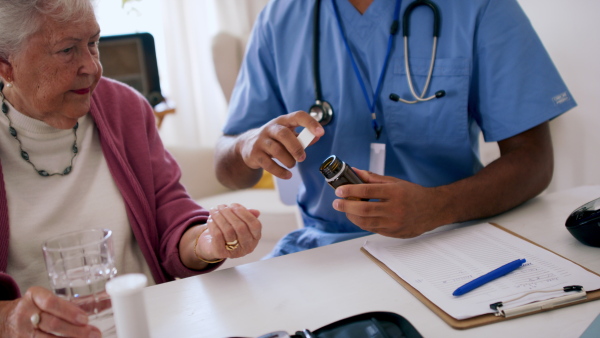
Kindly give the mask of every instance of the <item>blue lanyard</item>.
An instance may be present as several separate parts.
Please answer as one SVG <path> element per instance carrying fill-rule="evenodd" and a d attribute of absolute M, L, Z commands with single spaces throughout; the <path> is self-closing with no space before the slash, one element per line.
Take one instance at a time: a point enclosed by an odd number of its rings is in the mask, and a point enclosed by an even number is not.
<path fill-rule="evenodd" d="M 390 35 L 388 41 L 387 49 L 383 65 L 379 77 L 375 93 L 373 96 L 373 101 L 371 101 L 364 82 L 344 33 L 337 5 L 335 0 L 332 0 L 333 7 L 341 35 L 352 65 L 354 72 L 358 80 L 372 117 L 372 126 L 378 140 L 381 133 L 382 127 L 379 127 L 377 121 L 375 111 L 375 101 L 379 96 L 382 88 L 381 87 L 389 60 L 393 43 L 393 36 L 397 33 L 399 25 L 398 22 L 401 3 L 401 0 L 397 0 L 394 12 L 393 24 L 390 30 Z"/>

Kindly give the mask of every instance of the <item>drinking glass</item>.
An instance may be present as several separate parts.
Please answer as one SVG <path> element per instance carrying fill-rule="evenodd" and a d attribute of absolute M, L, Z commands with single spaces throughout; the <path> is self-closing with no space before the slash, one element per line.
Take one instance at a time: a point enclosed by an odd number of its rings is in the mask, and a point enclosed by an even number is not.
<path fill-rule="evenodd" d="M 104 337 L 116 334 L 111 301 L 105 289 L 105 284 L 117 275 L 114 258 L 114 251 L 112 237 L 112 231 L 108 229 L 89 229 L 71 232 L 54 237 L 44 242 L 43 247 L 44 257 L 52 291 L 58 296 L 74 303 L 87 312 L 89 319 L 89 324 L 98 327 L 102 332 Z"/>

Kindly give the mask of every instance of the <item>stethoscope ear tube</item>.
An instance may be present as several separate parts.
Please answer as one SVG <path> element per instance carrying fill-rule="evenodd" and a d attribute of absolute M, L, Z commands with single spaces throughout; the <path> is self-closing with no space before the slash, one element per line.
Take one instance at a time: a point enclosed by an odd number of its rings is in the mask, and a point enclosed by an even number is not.
<path fill-rule="evenodd" d="M 403 29 L 404 51 L 404 60 L 407 80 L 409 88 L 414 100 L 407 100 L 403 99 L 398 95 L 394 93 L 390 94 L 390 99 L 397 102 L 401 102 L 409 104 L 414 104 L 419 102 L 423 102 L 438 98 L 444 97 L 446 93 L 444 90 L 439 90 L 433 95 L 425 98 L 425 95 L 428 89 L 432 76 L 437 50 L 437 41 L 439 36 L 440 26 L 440 15 L 438 7 L 433 2 L 426 0 L 417 0 L 407 6 L 403 15 Z M 433 37 L 432 50 L 429 69 L 424 87 L 420 95 L 416 93 L 411 74 L 409 62 L 408 40 L 410 25 L 410 17 L 414 9 L 419 6 L 427 6 L 432 10 L 434 18 L 433 19 Z"/>
<path fill-rule="evenodd" d="M 416 102 L 409 101 L 411 102 L 407 102 L 406 100 L 401 99 L 399 95 L 395 93 L 391 93 L 389 96 L 389 99 L 396 102 L 415 103 L 417 102 L 415 101 Z M 446 94 L 447 93 L 443 90 L 439 90 L 434 94 L 435 98 L 440 98 L 445 96 Z"/>
<path fill-rule="evenodd" d="M 430 7 L 434 15 L 433 36 L 439 38 L 441 17 L 440 16 L 438 7 L 433 2 L 426 0 L 417 0 L 408 5 L 403 15 L 403 37 L 409 37 L 410 21 L 410 17 L 413 10 L 417 7 L 422 6 L 426 6 Z"/>
<path fill-rule="evenodd" d="M 315 4 L 313 22 L 313 55 L 312 53 L 313 78 L 315 94 L 315 98 L 317 102 L 322 100 L 322 94 L 320 76 L 320 64 L 319 60 L 320 54 L 320 43 L 319 39 L 320 31 L 320 26 L 319 22 L 320 18 L 320 6 L 321 0 L 316 0 Z"/>
<path fill-rule="evenodd" d="M 330 104 L 322 99 L 322 93 L 320 77 L 320 64 L 319 60 L 320 54 L 320 43 L 319 38 L 320 30 L 320 26 L 319 22 L 320 18 L 320 8 L 321 0 L 316 0 L 315 4 L 313 22 L 313 63 L 312 61 L 313 69 L 313 78 L 315 93 L 315 104 L 310 107 L 309 114 L 314 118 L 322 125 L 324 126 L 331 122 L 333 115 L 333 110 Z"/>

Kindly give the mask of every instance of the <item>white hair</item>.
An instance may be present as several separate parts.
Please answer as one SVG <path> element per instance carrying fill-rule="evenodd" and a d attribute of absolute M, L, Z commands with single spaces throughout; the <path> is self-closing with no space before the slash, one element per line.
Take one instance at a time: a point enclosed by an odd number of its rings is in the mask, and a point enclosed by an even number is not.
<path fill-rule="evenodd" d="M 18 53 L 27 39 L 38 31 L 44 17 L 49 17 L 54 20 L 60 22 L 72 22 L 77 20 L 83 18 L 82 14 L 94 9 L 94 0 L 0 0 L 0 59 L 7 60 L 10 55 Z"/>

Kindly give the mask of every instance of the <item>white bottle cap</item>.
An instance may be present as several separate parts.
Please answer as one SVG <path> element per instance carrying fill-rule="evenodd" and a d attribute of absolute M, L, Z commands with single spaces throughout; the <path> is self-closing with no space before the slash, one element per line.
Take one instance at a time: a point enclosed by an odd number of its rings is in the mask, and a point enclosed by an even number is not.
<path fill-rule="evenodd" d="M 298 141 L 299 140 L 302 145 L 304 149 L 310 144 L 315 137 L 307 128 L 306 128 L 302 130 L 297 137 Z"/>

